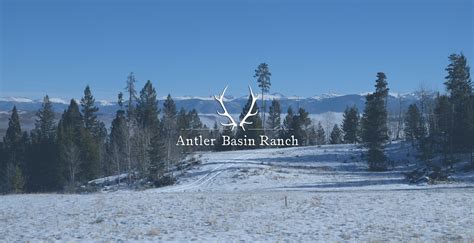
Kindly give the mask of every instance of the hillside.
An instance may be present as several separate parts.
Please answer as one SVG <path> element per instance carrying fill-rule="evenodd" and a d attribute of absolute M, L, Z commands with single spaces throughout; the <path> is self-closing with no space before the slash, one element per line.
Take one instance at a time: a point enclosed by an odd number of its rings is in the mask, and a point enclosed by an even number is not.
<path fill-rule="evenodd" d="M 306 147 L 242 151 L 196 153 L 187 158 L 201 162 L 181 175 L 177 185 L 142 191 L 119 191 L 80 195 L 41 194 L 2 196 L 0 206 L 0 241 L 43 240 L 158 241 L 220 241 L 224 239 L 254 241 L 388 241 L 472 241 L 474 236 L 474 200 L 473 173 L 455 174 L 456 182 L 436 185 L 410 185 L 404 181 L 402 173 L 414 166 L 406 161 L 406 150 L 399 144 L 389 145 L 388 154 L 393 162 L 393 171 L 381 173 L 367 172 L 366 165 L 360 158 L 361 150 L 352 145 L 329 145 L 318 147 Z"/>

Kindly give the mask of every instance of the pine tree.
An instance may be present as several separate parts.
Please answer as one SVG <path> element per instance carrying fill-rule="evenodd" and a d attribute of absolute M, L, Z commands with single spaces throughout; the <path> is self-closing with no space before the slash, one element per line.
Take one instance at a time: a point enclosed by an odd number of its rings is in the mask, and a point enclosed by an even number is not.
<path fill-rule="evenodd" d="M 183 107 L 179 110 L 179 111 L 176 116 L 176 126 L 177 136 L 182 136 L 184 139 L 193 137 L 192 133 L 194 133 L 195 132 L 191 130 L 191 120 L 190 122 L 191 117 L 190 116 Z M 187 146 L 183 146 L 179 147 L 179 151 L 181 151 L 185 153 L 192 150 L 195 147 Z"/>
<path fill-rule="evenodd" d="M 269 92 L 269 91 L 271 84 L 270 79 L 271 75 L 268 64 L 264 63 L 261 63 L 257 68 L 255 71 L 255 75 L 253 76 L 258 79 L 257 80 L 258 85 L 261 89 L 262 95 L 262 101 L 261 105 L 262 109 L 262 117 L 263 123 L 262 121 L 263 127 L 265 124 L 265 118 L 266 106 L 264 98 L 264 94 Z"/>
<path fill-rule="evenodd" d="M 231 129 L 230 127 L 223 127 L 218 136 L 217 139 L 216 143 L 214 147 L 215 151 L 228 151 L 234 149 L 233 146 L 223 146 L 223 136 L 227 136 L 231 138 L 235 138 L 235 134 Z"/>
<path fill-rule="evenodd" d="M 92 137 L 99 154 L 99 157 L 97 161 L 93 161 L 90 163 L 98 163 L 93 167 L 98 167 L 100 171 L 106 171 L 106 163 L 104 163 L 106 155 L 106 143 L 107 131 L 104 123 L 99 120 L 97 116 L 99 109 L 95 104 L 95 99 L 92 94 L 90 87 L 87 85 L 84 91 L 84 95 L 81 99 L 81 104 L 84 123 L 85 130 L 90 133 Z"/>
<path fill-rule="evenodd" d="M 360 119 L 358 110 L 356 106 L 352 106 L 354 107 L 347 107 L 344 112 L 343 117 L 343 121 L 342 128 L 344 136 L 343 136 L 345 144 L 346 143 L 350 143 L 354 144 L 358 142 L 359 121 Z"/>
<path fill-rule="evenodd" d="M 22 192 L 24 188 L 23 186 L 25 183 L 24 176 L 26 168 L 26 159 L 27 133 L 23 134 L 21 128 L 18 112 L 16 106 L 14 106 L 9 121 L 5 136 L 3 139 L 4 155 L 3 175 L 2 176 L 3 181 L 0 181 L 3 184 L 1 188 L 3 192 L 16 192 L 14 193 Z"/>
<path fill-rule="evenodd" d="M 469 139 L 470 142 L 471 140 L 470 147 L 470 157 L 471 167 L 474 168 L 474 142 L 471 141 L 474 141 L 474 91 L 472 95 L 471 93 L 469 105 L 467 111 L 468 132 L 467 132 Z"/>
<path fill-rule="evenodd" d="M 364 145 L 368 150 L 367 155 L 367 160 L 369 165 L 369 169 L 375 171 L 382 171 L 387 169 L 386 157 L 384 153 L 384 148 L 388 139 L 387 116 L 386 104 L 388 92 L 386 77 L 384 73 L 379 72 L 377 75 L 376 86 L 375 84 L 376 90 L 373 94 L 368 94 L 366 98 L 366 103 L 363 116 L 361 120 L 362 128 L 361 134 Z"/>
<path fill-rule="evenodd" d="M 56 135 L 56 129 L 57 129 L 56 125 L 54 121 L 55 117 L 54 116 L 54 111 L 48 95 L 46 95 L 43 99 L 43 101 L 41 109 L 37 112 L 36 116 L 38 117 L 35 123 L 35 128 L 33 131 L 37 138 L 52 139 L 54 139 Z"/>
<path fill-rule="evenodd" d="M 445 165 L 452 166 L 454 162 L 453 153 L 454 155 L 454 135 L 453 131 L 454 127 L 453 110 L 453 105 L 450 101 L 449 96 L 442 95 L 437 98 L 434 111 L 435 121 L 436 126 L 435 126 L 433 134 L 434 143 L 437 145 L 436 151 L 439 151 L 441 154 Z"/>
<path fill-rule="evenodd" d="M 163 105 L 163 116 L 162 120 L 163 132 L 162 130 L 164 141 L 161 142 L 166 145 L 166 159 L 170 162 L 178 160 L 179 158 L 177 155 L 174 144 L 175 143 L 171 141 L 176 141 L 176 115 L 177 117 L 176 105 L 169 93 Z M 173 158 L 172 155 L 176 155 Z"/>
<path fill-rule="evenodd" d="M 136 116 L 138 125 L 140 129 L 147 129 L 151 131 L 154 131 L 159 128 L 159 112 L 157 96 L 156 91 L 149 79 L 140 92 L 140 96 L 136 108 L 137 112 Z"/>
<path fill-rule="evenodd" d="M 187 130 L 191 127 L 190 122 L 190 116 L 189 116 L 184 108 L 181 108 L 177 114 L 176 117 L 176 128 L 177 126 L 178 135 L 180 135 L 184 137 L 189 137 L 190 130 Z"/>
<path fill-rule="evenodd" d="M 109 170 L 117 172 L 115 174 L 120 174 L 128 169 L 127 153 L 128 149 L 128 126 L 127 122 L 126 113 L 123 106 L 123 94 L 119 92 L 118 98 L 118 102 L 119 108 L 116 112 L 115 118 L 113 120 L 111 124 L 111 128 L 109 137 L 108 141 L 107 150 L 109 155 L 110 167 L 115 168 Z"/>
<path fill-rule="evenodd" d="M 168 155 L 165 155 L 164 151 L 166 151 L 164 147 L 165 147 L 162 139 L 159 135 L 156 135 L 151 138 L 148 154 L 150 159 L 150 165 L 148 169 L 148 179 L 156 186 L 160 186 L 159 182 L 161 178 L 163 178 L 166 166 L 165 161 L 169 159 L 167 159 Z"/>
<path fill-rule="evenodd" d="M 149 155 L 151 140 L 153 137 L 163 135 L 159 133 L 162 128 L 159 119 L 159 111 L 156 91 L 149 79 L 140 92 L 140 96 L 136 108 L 137 131 L 135 133 L 133 138 L 134 144 L 133 154 L 134 159 L 137 163 L 136 167 L 141 175 L 147 175 L 150 163 L 150 159 Z"/>
<path fill-rule="evenodd" d="M 187 116 L 188 116 L 189 125 L 188 130 L 189 128 L 189 136 L 192 137 L 196 137 L 200 135 L 201 135 L 201 130 L 204 129 L 204 126 L 200 119 L 196 109 L 192 109 L 188 114 Z"/>
<path fill-rule="evenodd" d="M 129 124 L 130 124 L 135 121 L 135 104 L 137 100 L 137 92 L 135 86 L 136 80 L 133 72 L 131 72 L 128 77 L 127 77 L 125 90 L 128 92 L 128 101 L 126 106 L 127 112 L 127 116 Z"/>
<path fill-rule="evenodd" d="M 19 144 L 22 136 L 22 132 L 18 113 L 16 106 L 14 106 L 12 110 L 5 136 L 3 140 L 5 146 L 9 149 L 14 148 L 12 147 L 18 144 Z M 17 154 L 12 154 L 13 157 L 17 156 L 15 155 Z M 15 158 L 10 158 L 12 159 L 11 160 L 15 161 Z"/>
<path fill-rule="evenodd" d="M 292 129 L 293 124 L 294 114 L 292 107 L 290 106 L 287 111 L 287 113 L 283 121 L 282 128 L 282 130 L 280 130 L 280 138 L 282 138 L 286 139 L 290 137 L 293 127 Z"/>
<path fill-rule="evenodd" d="M 292 130 L 291 135 L 293 135 L 299 142 L 299 144 L 304 145 L 309 145 L 308 140 L 307 133 L 311 124 L 311 121 L 309 117 L 309 113 L 304 109 L 303 108 L 299 108 L 297 115 L 293 117 L 291 126 Z"/>
<path fill-rule="evenodd" d="M 322 122 L 318 122 L 317 128 L 316 131 L 316 145 L 322 145 L 326 144 L 326 136 L 325 131 L 321 123 Z"/>
<path fill-rule="evenodd" d="M 268 126 L 268 134 L 270 138 L 276 138 L 281 128 L 281 110 L 279 101 L 277 99 L 273 99 L 271 105 L 269 109 L 269 115 L 267 124 Z"/>
<path fill-rule="evenodd" d="M 58 140 L 60 155 L 60 160 L 68 179 L 67 185 L 72 191 L 78 182 L 80 183 L 97 178 L 99 174 L 99 151 L 97 147 L 97 144 L 91 134 L 85 129 L 83 117 L 79 110 L 79 106 L 76 101 L 72 99 L 68 108 L 63 114 L 58 126 Z M 79 160 L 71 160 L 76 158 L 70 154 L 71 151 L 79 153 Z M 73 167 L 77 167 L 80 169 L 74 170 L 70 169 Z M 71 174 L 72 171 L 75 174 Z"/>
<path fill-rule="evenodd" d="M 92 94 L 89 85 L 87 85 L 84 91 L 84 95 L 81 99 L 82 114 L 83 114 L 84 124 L 85 128 L 91 133 L 94 134 L 97 132 L 98 124 L 97 114 L 96 114 L 99 110 L 97 106 L 95 106 L 95 99 Z"/>
<path fill-rule="evenodd" d="M 245 131 L 238 127 L 238 129 L 236 133 L 236 137 L 239 139 L 245 139 L 243 138 L 251 139 L 255 139 L 255 141 L 259 141 L 261 135 L 265 134 L 264 133 L 262 129 L 262 121 L 258 115 L 254 115 L 256 116 L 251 116 L 246 119 L 248 123 L 245 127 Z M 241 113 L 239 117 L 241 121 L 246 115 L 249 111 L 251 107 L 253 99 L 252 95 L 249 95 L 249 96 L 248 100 Z M 255 104 L 250 112 L 254 114 L 258 114 L 258 108 Z M 256 143 L 255 146 L 251 146 L 241 147 L 243 149 L 254 148 L 258 147 L 258 143 Z"/>
<path fill-rule="evenodd" d="M 307 132 L 307 144 L 311 146 L 316 145 L 317 145 L 317 137 L 316 128 L 313 123 L 309 128 Z"/>
<path fill-rule="evenodd" d="M 32 144 L 30 152 L 30 157 L 28 165 L 28 190 L 33 192 L 50 191 L 55 191 L 60 190 L 63 183 L 63 171 L 59 160 L 58 145 L 56 139 L 56 135 L 57 127 L 54 120 L 54 112 L 48 96 L 46 95 L 43 100 L 42 107 L 36 114 L 37 118 L 34 129 L 32 130 L 31 135 Z"/>
<path fill-rule="evenodd" d="M 217 140 L 219 136 L 219 131 L 220 133 L 219 128 L 217 122 L 214 122 L 214 124 L 212 128 L 211 130 L 210 128 L 210 130 L 209 138 L 213 139 L 212 138 Z"/>
<path fill-rule="evenodd" d="M 458 55 L 456 54 L 449 55 L 449 59 L 450 63 L 446 69 L 448 73 L 445 84 L 448 92 L 449 92 L 449 99 L 452 105 L 453 124 L 452 137 L 453 147 L 459 152 L 469 151 L 473 142 L 471 141 L 468 132 L 465 132 L 469 130 L 469 118 L 468 116 L 469 100 L 473 92 L 472 83 L 470 76 L 470 67 L 468 66 L 466 57 L 462 53 Z"/>
<path fill-rule="evenodd" d="M 330 135 L 330 144 L 338 144 L 342 143 L 342 132 L 338 125 L 336 124 L 335 124 Z"/>
<path fill-rule="evenodd" d="M 135 140 L 135 144 L 132 144 L 132 140 L 133 136 L 138 136 L 134 133 L 138 133 L 135 130 L 137 124 L 136 108 L 135 106 L 137 102 L 137 94 L 135 86 L 136 80 L 132 71 L 126 81 L 126 85 L 125 89 L 128 94 L 128 100 L 126 106 L 127 129 L 126 152 L 125 150 L 126 155 L 128 171 L 128 180 L 131 184 L 132 176 L 132 151 L 137 148 L 132 148 L 133 145 L 137 145 Z"/>
<path fill-rule="evenodd" d="M 422 138 L 421 137 L 421 132 L 422 120 L 420 112 L 416 104 L 411 104 L 408 108 L 408 110 L 405 116 L 405 126 L 404 128 L 405 138 L 412 143 L 412 146 L 415 146 L 415 142 Z"/>

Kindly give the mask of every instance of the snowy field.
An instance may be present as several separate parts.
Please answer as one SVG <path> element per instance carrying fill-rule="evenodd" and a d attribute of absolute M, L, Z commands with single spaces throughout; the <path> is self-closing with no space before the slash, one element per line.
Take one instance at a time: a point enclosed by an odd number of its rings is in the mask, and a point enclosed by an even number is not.
<path fill-rule="evenodd" d="M 411 168 L 406 161 L 406 151 L 396 144 L 389 147 L 389 156 L 394 162 L 392 171 L 381 173 L 368 173 L 365 164 L 360 158 L 361 151 L 353 146 L 343 145 L 312 147 L 194 154 L 191 158 L 199 160 L 201 164 L 181 175 L 177 185 L 142 191 L 122 191 L 81 195 L 41 194 L 0 196 L 0 241 L 121 241 L 248 241 L 388 241 L 443 241 L 474 242 L 474 192 L 473 173 L 457 174 L 453 183 L 434 185 L 410 185 L 405 182 L 401 173 Z"/>

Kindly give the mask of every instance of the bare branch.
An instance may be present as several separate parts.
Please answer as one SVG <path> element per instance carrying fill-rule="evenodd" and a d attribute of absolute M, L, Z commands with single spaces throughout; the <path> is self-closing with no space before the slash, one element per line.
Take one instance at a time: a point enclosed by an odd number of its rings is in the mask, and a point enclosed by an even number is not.
<path fill-rule="evenodd" d="M 223 109 L 223 113 L 220 113 L 218 110 L 217 113 L 218 115 L 223 116 L 228 118 L 230 123 L 220 123 L 223 127 L 231 126 L 231 130 L 233 130 L 237 125 L 237 124 L 232 117 L 231 117 L 226 108 L 223 101 L 225 92 L 228 86 L 227 85 L 220 96 L 214 96 L 214 97 L 220 104 Z"/>
<path fill-rule="evenodd" d="M 243 119 L 241 121 L 239 125 L 242 129 L 244 132 L 245 130 L 244 124 L 245 125 L 249 125 L 253 123 L 254 122 L 248 122 L 246 121 L 249 117 L 257 115 L 257 111 L 253 113 L 252 112 L 253 109 L 257 100 L 257 96 L 255 96 L 252 90 L 250 84 L 249 87 L 250 94 L 252 98 L 252 102 L 250 107 L 247 113 Z"/>

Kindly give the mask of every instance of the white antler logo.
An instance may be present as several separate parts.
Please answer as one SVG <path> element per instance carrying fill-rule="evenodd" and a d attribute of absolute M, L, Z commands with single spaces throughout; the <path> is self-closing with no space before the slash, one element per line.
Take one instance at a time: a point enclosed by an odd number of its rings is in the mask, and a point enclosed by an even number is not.
<path fill-rule="evenodd" d="M 225 106 L 223 101 L 225 92 L 228 86 L 227 85 L 220 96 L 216 96 L 214 97 L 220 104 L 223 109 L 223 113 L 217 112 L 218 115 L 223 116 L 229 119 L 229 123 L 221 123 L 222 126 L 227 127 L 231 126 L 231 130 L 234 130 L 237 125 L 237 124 L 228 112 Z M 247 113 L 244 117 L 240 122 L 239 125 L 242 129 L 244 132 L 245 130 L 245 125 L 249 125 L 253 123 L 254 122 L 248 122 L 247 120 L 249 117 L 257 115 L 257 111 L 253 113 L 252 112 L 253 109 L 257 100 L 257 96 L 255 96 L 250 86 L 249 87 L 249 91 L 252 98 L 252 102 L 250 107 Z"/>

